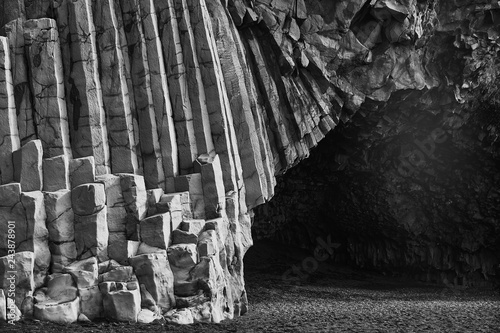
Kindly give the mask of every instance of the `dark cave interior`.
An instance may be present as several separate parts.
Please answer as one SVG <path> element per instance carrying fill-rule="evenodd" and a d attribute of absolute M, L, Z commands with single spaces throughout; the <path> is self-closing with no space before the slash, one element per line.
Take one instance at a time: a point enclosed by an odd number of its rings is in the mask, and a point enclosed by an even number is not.
<path fill-rule="evenodd" d="M 256 209 L 253 227 L 253 239 L 269 239 L 286 244 L 294 244 L 312 251 L 318 244 L 318 239 L 330 237 L 332 243 L 339 244 L 332 257 L 335 262 L 350 263 L 358 267 L 385 271 L 427 282 L 466 286 L 477 286 L 497 283 L 500 272 L 500 163 L 497 143 L 488 140 L 482 114 L 457 105 L 448 93 L 434 89 L 425 92 L 405 91 L 397 93 L 386 103 L 368 103 L 355 115 L 350 123 L 340 125 L 321 142 L 308 158 L 279 177 L 274 198 Z"/>

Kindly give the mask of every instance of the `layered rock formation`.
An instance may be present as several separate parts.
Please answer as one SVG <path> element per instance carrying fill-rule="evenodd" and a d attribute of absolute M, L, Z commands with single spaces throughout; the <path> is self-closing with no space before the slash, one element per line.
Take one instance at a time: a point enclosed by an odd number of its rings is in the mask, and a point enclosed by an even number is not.
<path fill-rule="evenodd" d="M 347 123 L 366 102 L 385 103 L 398 90 L 430 90 L 459 83 L 435 66 L 441 36 L 453 36 L 475 49 L 491 51 L 496 38 L 474 36 L 475 30 L 456 30 L 470 12 L 490 18 L 495 32 L 497 3 L 449 6 L 438 1 L 390 0 L 363 1 L 199 0 L 4 0 L 0 7 L 0 124 L 0 236 L 0 273 L 5 294 L 14 286 L 16 295 L 9 318 L 18 319 L 20 315 L 61 322 L 70 322 L 104 317 L 121 321 L 149 321 L 162 316 L 177 323 L 216 322 L 248 311 L 243 275 L 243 256 L 252 243 L 250 232 L 252 210 L 272 198 L 277 176 L 300 162 L 341 121 Z M 459 85 L 453 99 L 463 99 Z M 12 284 L 8 278 L 13 271 L 16 278 Z"/>

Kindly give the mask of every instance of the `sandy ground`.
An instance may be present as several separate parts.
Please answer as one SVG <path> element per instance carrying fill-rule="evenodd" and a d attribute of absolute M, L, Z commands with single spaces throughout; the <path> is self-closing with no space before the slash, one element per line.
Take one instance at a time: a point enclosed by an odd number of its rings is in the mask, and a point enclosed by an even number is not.
<path fill-rule="evenodd" d="M 411 281 L 360 271 L 323 262 L 313 262 L 307 253 L 269 243 L 257 243 L 249 252 L 245 260 L 248 297 L 251 307 L 247 314 L 232 321 L 225 321 L 220 324 L 199 324 L 184 326 L 161 323 L 146 325 L 103 322 L 99 323 L 63 325 L 30 321 L 0 327 L 0 332 L 164 332 L 500 332 L 500 295 L 498 291 L 486 289 L 461 289 L 422 284 Z M 301 267 L 304 262 L 311 275 L 300 269 L 302 279 L 293 279 L 297 274 L 284 275 L 292 266 Z"/>

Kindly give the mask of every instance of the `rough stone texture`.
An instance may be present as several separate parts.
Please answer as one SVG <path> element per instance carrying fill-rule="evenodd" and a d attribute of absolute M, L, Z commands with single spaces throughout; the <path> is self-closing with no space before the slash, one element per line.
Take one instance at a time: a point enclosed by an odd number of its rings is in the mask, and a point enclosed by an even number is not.
<path fill-rule="evenodd" d="M 141 309 L 141 300 L 139 288 L 132 290 L 127 290 L 127 284 L 123 283 L 107 282 L 99 283 L 99 287 L 103 295 L 103 300 L 104 312 L 107 318 L 114 320 L 134 323 L 137 322 L 137 318 Z"/>
<path fill-rule="evenodd" d="M 114 0 L 94 1 L 93 12 L 96 29 L 96 42 L 100 52 L 99 57 L 100 79 L 102 88 L 103 104 L 106 114 L 109 139 L 110 153 L 113 158 L 111 162 L 111 171 L 115 173 L 123 172 L 132 173 L 138 173 L 139 169 L 134 132 L 137 132 L 137 120 L 133 118 L 132 112 L 135 108 L 128 89 L 126 72 L 127 68 L 126 64 L 127 60 L 123 50 L 125 39 L 119 3 Z"/>
<path fill-rule="evenodd" d="M 43 152 L 42 145 L 40 140 L 33 140 L 25 144 L 21 149 L 21 164 L 17 166 L 21 171 L 20 179 L 21 187 L 24 192 L 37 191 L 41 191 L 43 188 L 43 173 L 42 160 Z"/>
<path fill-rule="evenodd" d="M 79 158 L 70 160 L 69 167 L 71 189 L 85 183 L 94 183 L 96 174 L 94 158 L 95 157 L 91 156 L 89 157 Z"/>
<path fill-rule="evenodd" d="M 164 250 L 159 252 L 140 255 L 130 258 L 130 262 L 139 281 L 144 287 L 151 296 L 154 301 L 156 306 L 165 311 L 175 306 L 174 289 L 174 279 L 167 256 Z"/>
<path fill-rule="evenodd" d="M 75 231 L 75 238 L 77 253 L 77 257 L 83 259 L 93 256 L 99 256 L 103 255 L 107 256 L 108 234 L 107 223 L 106 221 L 107 209 L 105 205 L 99 212 L 90 215 L 82 216 L 75 214 L 75 221 L 74 225 Z"/>
<path fill-rule="evenodd" d="M 167 213 L 155 215 L 147 218 L 141 221 L 140 226 L 140 231 L 141 241 L 145 242 L 147 245 L 157 247 L 162 249 L 166 249 L 170 243 L 171 221 L 171 214 L 167 212 Z"/>
<path fill-rule="evenodd" d="M 64 79 L 67 85 L 66 94 L 72 150 L 75 157 L 93 156 L 95 160 L 96 174 L 102 174 L 109 173 L 109 149 L 108 138 L 101 85 L 99 76 L 97 47 L 95 27 L 93 20 L 91 0 L 80 0 L 76 1 L 58 0 L 53 3 L 56 13 L 57 27 L 59 32 L 64 71 Z"/>
<path fill-rule="evenodd" d="M 6 24 L 5 28 L 5 32 L 9 42 L 11 53 L 11 66 L 17 117 L 20 142 L 23 144 L 28 141 L 36 138 L 33 119 L 33 109 L 29 78 L 29 68 L 25 58 L 24 22 L 24 18 L 19 18 Z"/>
<path fill-rule="evenodd" d="M 26 221 L 26 227 L 16 225 L 16 242 L 20 242 L 16 251 L 33 251 L 35 258 L 33 273 L 35 285 L 38 288 L 44 284 L 44 280 L 49 268 L 50 262 L 50 253 L 48 243 L 48 231 L 46 227 L 46 220 L 47 216 L 44 204 L 44 196 L 42 192 L 38 191 L 22 193 L 21 198 L 21 203 L 25 211 Z"/>
<path fill-rule="evenodd" d="M 67 155 L 61 155 L 50 158 L 43 159 L 43 191 L 51 192 L 70 189 L 69 165 L 69 161 Z"/>
<path fill-rule="evenodd" d="M 71 191 L 67 190 L 61 190 L 54 192 L 45 192 L 44 195 L 47 218 L 46 223 L 49 234 L 49 241 L 59 243 L 63 242 L 74 241 L 74 213 L 72 208 L 71 195 Z"/>
<path fill-rule="evenodd" d="M 272 208 L 257 208 L 254 230 L 304 246 L 311 245 L 311 240 L 334 229 L 340 245 L 334 252 L 362 266 L 415 268 L 433 280 L 464 282 L 492 278 L 498 265 L 498 110 L 498 10 L 497 2 L 401 1 L 391 0 L 353 1 L 89 0 L 4 0 L 0 6 L 0 33 L 10 38 L 0 37 L 0 155 L 0 255 L 8 254 L 9 221 L 14 221 L 18 232 L 13 246 L 32 261 L 26 275 L 34 283 L 23 288 L 15 303 L 29 317 L 33 307 L 49 319 L 61 321 L 53 309 L 38 310 L 48 283 L 42 276 L 62 272 L 77 259 L 113 263 L 99 273 L 107 278 L 132 281 L 108 281 L 101 285 L 102 303 L 95 285 L 79 286 L 80 302 L 65 303 L 68 321 L 105 316 L 111 319 L 137 321 L 142 305 L 158 315 L 158 306 L 170 321 L 181 322 L 218 321 L 245 313 L 248 309 L 243 276 L 243 256 L 252 243 L 252 210 L 274 196 L 276 178 L 306 158 L 321 140 L 331 143 L 315 161 L 321 182 L 312 176 L 311 183 L 278 183 L 278 193 L 287 193 L 277 214 Z M 133 257 L 156 255 L 169 248 L 174 276 L 153 280 L 158 268 L 140 273 L 144 289 L 130 274 L 120 277 Z M 29 155 L 37 165 L 31 172 L 19 144 L 40 139 L 47 170 L 40 174 L 41 150 Z M 170 272 L 167 256 L 144 259 L 153 268 L 161 260 L 161 269 Z M 30 298 L 35 283 L 41 289 L 39 297 Z M 26 186 L 26 177 L 37 180 L 35 186 Z M 180 302 L 174 309 L 173 291 Z M 146 310 L 140 320 L 152 319 Z M 50 250 L 51 267 L 46 264 Z"/>
<path fill-rule="evenodd" d="M 31 296 L 34 292 L 35 286 L 33 275 L 34 264 L 35 260 L 33 252 L 25 251 L 21 252 L 16 252 L 14 256 L 6 256 L 0 257 L 0 275 L 2 283 L 1 285 L 4 292 L 8 290 L 12 280 L 14 280 L 15 288 L 16 291 L 14 300 L 17 307 L 21 308 L 22 303 L 27 296 Z M 11 279 L 12 275 L 14 275 L 15 279 Z M 15 274 L 11 273 L 15 271 Z"/>
<path fill-rule="evenodd" d="M 191 202 L 193 217 L 197 219 L 201 219 L 205 218 L 205 206 L 203 190 L 202 176 L 199 172 L 194 174 L 187 175 L 185 176 L 181 176 L 174 178 L 175 190 L 180 192 L 181 191 L 188 191 Z"/>
<path fill-rule="evenodd" d="M 74 213 L 81 216 L 85 216 L 94 214 L 100 211 L 104 208 L 106 203 L 105 188 L 103 184 L 95 183 L 89 183 L 80 185 L 72 189 L 71 194 L 72 206 Z"/>
<path fill-rule="evenodd" d="M 66 100 L 64 95 L 65 87 L 59 38 L 56 21 L 43 17 L 42 19 L 30 20 L 24 23 L 24 34 L 30 78 L 31 90 L 33 95 L 34 119 L 34 127 L 38 129 L 37 136 L 42 142 L 44 150 L 44 157 L 52 157 L 60 155 L 72 156 L 68 124 L 68 115 L 66 107 Z"/>
<path fill-rule="evenodd" d="M 20 142 L 18 132 L 16 112 L 15 105 L 14 92 L 11 69 L 10 51 L 8 42 L 6 37 L 0 37 L 0 127 L 0 131 L 2 139 L 0 146 L 0 180 L 2 185 L 14 181 L 14 171 L 13 166 L 12 153 L 20 148 Z"/>
<path fill-rule="evenodd" d="M 5 321 L 7 320 L 7 301 L 3 289 L 0 289 L 0 320 Z"/>
<path fill-rule="evenodd" d="M 73 300 L 65 303 L 52 304 L 36 303 L 34 309 L 35 318 L 42 320 L 54 322 L 62 324 L 69 324 L 77 321 L 80 310 L 80 301 L 78 297 Z"/>
<path fill-rule="evenodd" d="M 205 218 L 213 218 L 219 216 L 219 212 L 225 209 L 225 199 L 224 182 L 220 160 L 218 155 L 206 159 L 198 158 L 195 164 L 195 171 L 200 172 L 201 174 L 201 181 L 203 185 L 203 201 L 205 204 Z"/>

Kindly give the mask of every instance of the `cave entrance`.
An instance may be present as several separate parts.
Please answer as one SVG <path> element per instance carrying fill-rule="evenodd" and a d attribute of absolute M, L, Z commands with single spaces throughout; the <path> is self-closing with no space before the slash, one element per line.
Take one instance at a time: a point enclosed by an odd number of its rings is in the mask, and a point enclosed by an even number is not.
<path fill-rule="evenodd" d="M 500 187 L 498 161 L 487 152 L 472 148 L 476 131 L 470 125 L 463 125 L 463 116 L 453 111 L 455 107 L 453 103 L 446 107 L 425 109 L 421 101 L 442 97 L 436 92 L 397 92 L 388 103 L 367 103 L 348 123 L 339 125 L 312 151 L 310 157 L 278 178 L 275 197 L 269 202 L 256 208 L 252 229 L 254 241 L 265 240 L 309 250 L 309 257 L 318 257 L 315 262 L 306 263 L 303 269 L 320 263 L 317 259 L 328 255 L 328 262 L 337 263 L 434 284 L 461 287 L 490 286 L 498 282 L 500 258 L 500 244 L 498 230 L 499 205 L 496 204 Z"/>

